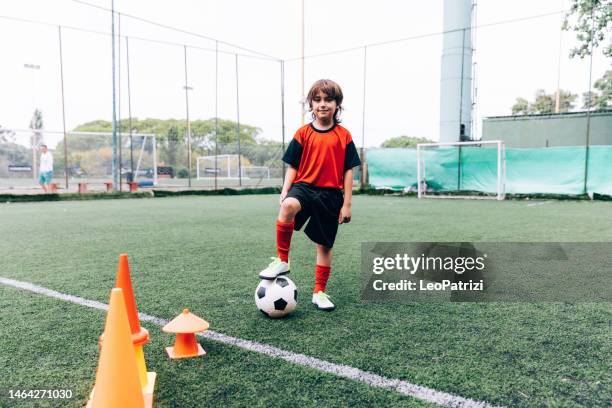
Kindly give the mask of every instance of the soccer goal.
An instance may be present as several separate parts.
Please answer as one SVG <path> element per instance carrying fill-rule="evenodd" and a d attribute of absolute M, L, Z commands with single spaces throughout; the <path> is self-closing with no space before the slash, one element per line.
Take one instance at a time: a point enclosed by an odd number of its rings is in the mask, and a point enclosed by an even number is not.
<path fill-rule="evenodd" d="M 246 166 L 241 168 L 241 174 L 242 178 L 249 179 L 270 179 L 270 168 L 267 166 Z"/>
<path fill-rule="evenodd" d="M 505 146 L 503 141 L 473 141 L 471 142 L 441 143 L 426 143 L 417 145 L 417 185 L 419 198 L 456 198 L 479 199 L 492 199 L 503 200 L 505 196 Z"/>
<path fill-rule="evenodd" d="M 197 179 L 214 178 L 216 173 L 216 178 L 232 179 L 236 179 L 240 176 L 238 172 L 239 166 L 239 156 L 234 154 L 223 154 L 221 155 L 201 156 L 197 158 L 196 165 L 197 175 Z"/>
<path fill-rule="evenodd" d="M 146 182 L 152 183 L 153 186 L 157 186 L 158 182 L 157 159 L 157 144 L 155 135 L 149 134 L 137 134 L 132 135 L 133 151 L 133 155 L 137 157 L 134 169 L 133 181 L 141 183 Z M 125 161 L 125 155 L 123 155 L 122 172 L 129 172 L 128 171 Z"/>
<path fill-rule="evenodd" d="M 25 151 L 29 154 L 23 158 L 23 153 L 16 156 L 23 166 L 10 166 L 18 171 L 28 167 L 31 174 L 33 168 L 35 172 L 38 166 L 33 161 L 36 157 L 36 153 L 31 145 L 34 140 L 36 150 L 41 143 L 47 144 L 52 151 L 57 165 L 67 168 L 67 174 L 70 179 L 77 179 L 81 182 L 104 182 L 112 180 L 113 156 L 113 132 L 73 131 L 67 131 L 39 130 L 34 133 L 31 129 L 14 129 L 9 134 L 14 141 L 11 145 L 20 151 Z M 120 165 L 118 169 L 122 177 L 127 178 L 128 173 L 134 172 L 133 181 L 146 182 L 153 185 L 157 185 L 157 169 L 158 165 L 156 135 L 152 134 L 138 133 L 117 132 L 117 158 Z M 61 169 L 58 175 L 65 172 Z M 64 139 L 68 143 L 64 147 Z M 30 149 L 34 150 L 34 154 L 30 153 Z"/>

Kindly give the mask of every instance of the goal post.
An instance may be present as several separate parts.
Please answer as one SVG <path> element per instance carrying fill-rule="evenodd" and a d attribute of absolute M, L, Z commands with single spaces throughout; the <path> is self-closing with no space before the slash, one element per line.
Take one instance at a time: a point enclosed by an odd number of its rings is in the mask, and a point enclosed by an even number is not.
<path fill-rule="evenodd" d="M 492 199 L 501 200 L 505 199 L 506 170 L 505 161 L 505 146 L 503 141 L 471 141 L 469 142 L 441 143 L 423 143 L 417 145 L 417 184 L 418 198 L 453 198 L 476 199 Z"/>
<path fill-rule="evenodd" d="M 238 155 L 234 154 L 222 154 L 220 155 L 199 156 L 196 161 L 196 167 L 197 179 L 214 178 L 216 173 L 217 178 L 224 179 L 238 179 L 239 177 L 238 171 L 239 165 Z"/>
<path fill-rule="evenodd" d="M 137 182 L 143 182 L 147 181 L 154 186 L 158 185 L 158 173 L 157 169 L 158 165 L 157 154 L 157 141 L 155 135 L 149 134 L 132 134 L 133 148 L 133 153 L 135 157 L 134 169 L 134 173 L 132 176 L 132 181 Z M 125 162 L 120 167 L 127 172 L 128 170 Z"/>
<path fill-rule="evenodd" d="M 270 168 L 267 166 L 245 166 L 241 168 L 241 174 L 242 178 L 247 179 L 270 179 Z"/>

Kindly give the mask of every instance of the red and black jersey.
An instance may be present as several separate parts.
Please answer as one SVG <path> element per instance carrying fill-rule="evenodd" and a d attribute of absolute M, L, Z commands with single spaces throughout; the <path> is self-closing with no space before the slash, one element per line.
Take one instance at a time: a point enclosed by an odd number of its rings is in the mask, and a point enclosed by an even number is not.
<path fill-rule="evenodd" d="M 318 187 L 343 189 L 344 173 L 361 163 L 350 133 L 347 129 L 336 123 L 330 129 L 323 131 L 316 129 L 311 123 L 298 129 L 293 139 L 289 145 L 283 157 L 283 161 L 297 169 L 297 175 L 294 183 L 306 183 Z"/>

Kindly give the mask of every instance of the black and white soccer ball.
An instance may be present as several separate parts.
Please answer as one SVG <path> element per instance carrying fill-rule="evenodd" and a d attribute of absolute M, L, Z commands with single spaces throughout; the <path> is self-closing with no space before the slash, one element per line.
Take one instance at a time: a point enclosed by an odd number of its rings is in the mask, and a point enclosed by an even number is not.
<path fill-rule="evenodd" d="M 296 308 L 297 302 L 297 288 L 293 281 L 285 276 L 281 276 L 273 280 L 261 280 L 255 291 L 255 302 L 258 309 L 267 316 L 271 318 L 281 318 L 292 312 Z"/>

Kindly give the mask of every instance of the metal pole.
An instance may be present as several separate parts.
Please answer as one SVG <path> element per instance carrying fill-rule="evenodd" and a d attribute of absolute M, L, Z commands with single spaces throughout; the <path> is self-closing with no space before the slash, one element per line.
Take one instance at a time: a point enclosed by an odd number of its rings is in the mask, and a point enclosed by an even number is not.
<path fill-rule="evenodd" d="M 282 150 L 281 154 L 283 154 L 285 150 L 285 109 L 284 86 L 284 61 L 280 60 L 281 76 L 281 115 L 282 137 Z M 284 184 L 286 166 L 285 162 L 281 160 L 282 162 L 282 179 Z"/>
<path fill-rule="evenodd" d="M 62 38 L 61 30 L 61 26 L 58 26 L 59 42 L 60 66 L 61 89 L 62 109 L 62 118 L 64 142 L 64 159 L 65 175 L 66 191 L 69 187 L 69 178 L 68 174 L 69 172 L 68 168 L 67 151 L 67 138 L 66 129 L 65 110 L 64 89 L 63 66 Z"/>
<path fill-rule="evenodd" d="M 362 118 L 362 134 L 361 153 L 360 176 L 360 188 L 363 189 L 365 188 L 365 174 L 364 170 L 365 164 L 363 159 L 365 158 L 364 152 L 365 144 L 365 120 L 366 98 L 366 78 L 367 70 L 366 72 L 367 64 L 367 46 L 364 46 L 363 72 L 363 83 Z"/>
<path fill-rule="evenodd" d="M 462 136 L 461 131 L 463 108 L 463 96 L 464 74 L 465 40 L 465 27 L 462 31 L 462 53 L 461 64 L 460 87 L 460 96 L 459 119 L 459 141 L 463 141 L 461 139 Z"/>
<path fill-rule="evenodd" d="M 472 58 L 471 75 L 472 83 L 470 92 L 471 96 L 470 117 L 470 140 L 473 140 L 477 138 L 477 120 L 473 119 L 477 117 L 477 108 L 478 104 L 477 97 L 478 86 L 477 81 L 477 65 L 478 61 L 473 61 Z M 470 52 L 473 57 L 476 48 L 476 42 L 478 26 L 477 21 L 477 0 L 473 0 L 472 5 L 472 17 L 470 27 Z"/>
<path fill-rule="evenodd" d="M 419 199 L 422 198 L 421 177 L 421 152 L 420 147 L 417 143 L 416 151 L 417 161 L 417 195 Z"/>
<path fill-rule="evenodd" d="M 184 44 L 184 59 L 185 81 L 185 85 L 186 111 L 187 130 L 188 146 L 188 150 L 187 154 L 188 160 L 188 186 L 191 187 L 192 185 L 191 178 L 192 168 L 191 145 L 191 131 L 189 115 L 189 109 L 188 96 L 189 88 L 188 84 L 187 67 L 187 48 Z"/>
<path fill-rule="evenodd" d="M 501 141 L 499 141 L 497 147 L 497 157 L 498 161 L 497 166 L 497 199 L 501 201 L 501 182 L 502 178 L 501 169 Z"/>
<path fill-rule="evenodd" d="M 37 172 L 38 168 L 37 161 L 37 145 L 40 140 L 36 136 L 40 134 L 39 129 L 34 129 L 31 122 L 30 128 L 33 130 L 31 138 L 32 156 L 32 172 L 33 180 L 36 181 L 37 179 Z M 37 108 L 36 95 L 36 80 L 34 74 L 32 76 L 32 88 L 33 104 L 34 110 L 32 119 L 34 119 L 35 115 L 38 110 Z M 35 70 L 40 70 L 40 65 L 32 64 L 24 64 L 24 68 Z"/>
<path fill-rule="evenodd" d="M 121 13 L 117 12 L 118 22 L 118 34 L 117 38 L 118 54 L 118 157 L 119 187 L 119 191 L 122 191 L 122 177 L 121 173 L 122 169 L 122 137 L 121 114 L 121 46 L 120 48 L 121 42 L 120 40 L 121 36 Z"/>
<path fill-rule="evenodd" d="M 563 31 L 561 28 L 559 31 L 559 43 L 558 60 L 557 83 L 557 89 L 555 97 L 555 113 L 559 113 L 560 111 L 560 91 L 561 93 L 560 86 L 561 61 L 562 49 L 562 35 Z"/>
<path fill-rule="evenodd" d="M 585 162 L 584 190 L 585 195 L 588 193 L 587 187 L 588 177 L 589 153 L 590 153 L 590 126 L 591 112 L 592 92 L 592 88 L 593 46 L 593 40 L 595 21 L 593 15 L 594 8 L 592 8 L 591 13 L 592 24 L 590 36 L 590 52 L 589 75 L 589 81 L 587 107 L 587 120 L 586 135 Z"/>
<path fill-rule="evenodd" d="M 111 17 L 112 22 L 111 24 L 112 56 L 112 168 L 113 186 L 113 190 L 117 191 L 118 184 L 117 169 L 117 131 L 116 114 L 115 73 L 115 40 L 114 11 L 114 0 L 111 0 Z"/>
<path fill-rule="evenodd" d="M 236 79 L 236 88 L 237 120 L 237 124 L 236 128 L 238 148 L 238 168 L 239 184 L 240 188 L 242 185 L 241 162 L 241 149 L 240 138 L 241 140 L 240 133 L 240 118 L 239 111 L 240 113 L 239 106 L 240 108 L 239 99 L 239 81 L 238 58 L 238 54 L 235 55 Z"/>
<path fill-rule="evenodd" d="M 128 123 L 129 129 L 130 151 L 130 168 L 132 180 L 133 181 L 134 170 L 133 161 L 133 136 L 132 134 L 133 130 L 132 125 L 131 102 L 130 74 L 129 55 L 129 44 L 128 37 L 126 37 L 126 54 L 127 76 L 128 103 L 128 117 L 129 115 Z"/>
<path fill-rule="evenodd" d="M 304 14 L 305 8 L 304 0 L 301 0 L 301 78 L 301 83 L 300 81 L 301 89 L 301 98 L 300 102 L 301 106 L 301 125 L 303 126 L 305 122 L 305 104 L 304 73 L 304 62 L 305 40 L 305 18 Z"/>
<path fill-rule="evenodd" d="M 218 41 L 215 41 L 215 155 L 214 184 L 214 188 L 216 191 L 218 187 L 217 180 L 217 172 L 218 166 L 217 162 L 218 148 L 218 54 L 219 56 L 218 49 Z"/>
<path fill-rule="evenodd" d="M 153 161 L 153 186 L 157 186 L 158 182 L 157 161 L 157 157 L 156 136 L 154 135 L 150 137 L 152 137 L 152 141 Z"/>
<path fill-rule="evenodd" d="M 465 43 L 465 35 L 466 31 L 465 27 L 462 31 L 461 67 L 460 86 L 460 96 L 459 119 L 459 142 L 463 141 L 463 137 L 462 126 L 464 130 L 465 129 L 462 125 L 463 105 L 463 99 L 464 77 Z M 458 149 L 457 182 L 457 190 L 460 191 L 461 189 L 461 145 Z"/>

